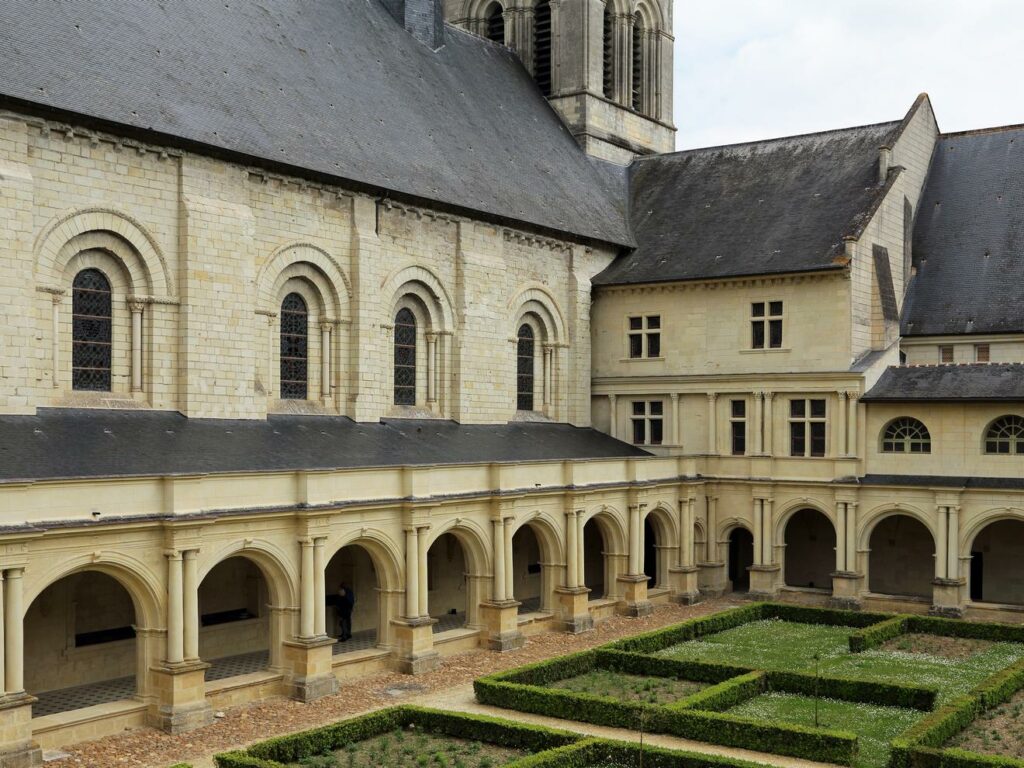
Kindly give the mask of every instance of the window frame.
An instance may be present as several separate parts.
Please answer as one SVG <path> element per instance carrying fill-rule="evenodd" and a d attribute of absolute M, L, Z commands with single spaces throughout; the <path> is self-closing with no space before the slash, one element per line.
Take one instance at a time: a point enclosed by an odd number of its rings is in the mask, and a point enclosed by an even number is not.
<path fill-rule="evenodd" d="M 628 315 L 626 319 L 626 352 L 628 360 L 653 360 L 662 359 L 662 338 L 663 326 L 661 313 L 655 314 Z"/>
<path fill-rule="evenodd" d="M 955 363 L 955 345 L 938 345 L 938 360 L 939 364 L 951 364 Z M 947 350 L 949 359 L 946 359 L 946 354 Z"/>
<path fill-rule="evenodd" d="M 829 412 L 828 399 L 819 397 L 790 398 L 788 420 L 790 436 L 790 457 L 797 458 L 825 458 L 829 456 L 829 437 L 828 418 Z M 815 403 L 823 403 L 823 412 L 821 416 L 815 415 Z M 803 450 L 798 453 L 796 448 L 798 432 L 803 443 Z M 819 453 L 814 452 L 814 445 L 819 439 L 823 450 Z M 795 414 L 796 404 L 801 404 L 802 414 Z M 819 428 L 821 435 L 817 435 Z"/>
<path fill-rule="evenodd" d="M 892 455 L 931 455 L 931 435 L 926 425 L 920 420 L 911 416 L 901 416 L 891 420 L 884 426 L 880 436 L 880 453 Z M 918 436 L 913 436 L 906 431 L 912 429 L 917 429 Z M 914 450 L 915 444 L 919 446 L 922 450 Z M 904 434 L 897 434 L 902 429 Z"/>
<path fill-rule="evenodd" d="M 283 298 L 280 307 L 278 327 L 279 335 L 279 377 L 278 388 L 280 399 L 297 400 L 309 400 L 309 371 L 310 365 L 309 342 L 309 305 L 300 292 L 292 291 Z M 302 378 L 285 378 L 285 367 L 288 363 L 301 364 Z M 302 315 L 302 330 L 286 330 L 286 317 L 297 317 Z M 287 340 L 296 341 L 299 346 L 298 353 L 293 355 L 285 355 Z M 285 309 L 286 304 L 291 300 L 297 300 L 301 305 L 301 309 Z"/>
<path fill-rule="evenodd" d="M 991 362 L 991 347 L 990 343 L 976 343 L 974 346 L 974 354 L 975 362 L 980 363 L 987 363 Z"/>
<path fill-rule="evenodd" d="M 92 392 L 113 392 L 114 303 L 113 288 L 110 278 L 101 270 L 95 267 L 85 267 L 77 272 L 72 281 L 72 314 L 71 385 L 73 391 Z M 105 314 L 85 314 L 85 300 L 98 298 L 104 304 Z M 90 346 L 101 356 L 99 365 L 88 366 L 79 364 Z M 79 284 L 86 275 L 99 277 L 104 288 L 95 288 Z M 98 386 L 78 385 L 80 378 L 83 382 L 87 375 L 95 378 L 98 374 Z M 94 327 L 93 333 L 80 334 L 75 327 Z M 102 328 L 105 323 L 105 338 Z"/>
<path fill-rule="evenodd" d="M 729 413 L 730 433 L 730 451 L 732 456 L 747 456 L 747 399 L 730 399 Z M 741 406 L 742 413 L 737 413 L 737 406 Z M 738 450 L 737 442 L 741 443 Z M 742 435 L 738 430 L 742 429 Z"/>
<path fill-rule="evenodd" d="M 1024 416 L 1016 414 L 1005 414 L 990 421 L 983 432 L 982 449 L 984 455 L 993 456 L 1024 456 Z M 992 450 L 993 443 L 997 445 L 1005 440 L 1007 451 Z M 992 434 L 1004 421 L 1007 426 L 1003 429 L 1005 436 Z M 1006 431 L 1012 428 L 1012 433 Z"/>
<path fill-rule="evenodd" d="M 750 349 L 761 351 L 775 351 L 784 349 L 785 327 L 785 301 L 780 299 L 769 299 L 750 303 Z"/>
<path fill-rule="evenodd" d="M 536 339 L 537 335 L 533 327 L 528 323 L 522 323 L 517 331 L 516 346 L 516 410 L 521 411 L 535 411 L 536 359 Z M 529 343 L 529 355 L 524 355 L 524 341 Z M 524 374 L 524 367 L 528 359 L 529 371 Z M 528 389 L 523 388 L 528 377 Z M 523 335 L 524 330 L 528 332 L 528 336 Z"/>
<path fill-rule="evenodd" d="M 664 444 L 664 427 L 665 409 L 663 400 L 632 400 L 630 418 L 632 433 L 632 441 L 633 445 L 650 446 L 659 446 Z"/>
<path fill-rule="evenodd" d="M 392 364 L 393 404 L 397 406 L 415 407 L 418 399 L 418 349 L 419 322 L 414 312 L 407 305 L 397 309 L 394 315 L 394 328 L 392 336 Z M 411 383 L 399 383 L 399 370 L 411 370 Z M 400 350 L 411 350 L 410 362 L 400 362 Z M 412 335 L 403 337 L 404 341 L 400 339 L 400 333 L 409 333 L 399 329 L 410 329 Z M 407 315 L 411 322 L 403 322 L 402 318 Z"/>

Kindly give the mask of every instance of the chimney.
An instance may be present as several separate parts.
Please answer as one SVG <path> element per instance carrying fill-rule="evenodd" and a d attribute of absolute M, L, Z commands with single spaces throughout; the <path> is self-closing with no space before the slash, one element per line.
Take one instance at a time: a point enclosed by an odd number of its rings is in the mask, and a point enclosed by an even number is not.
<path fill-rule="evenodd" d="M 443 0 L 382 0 L 385 7 L 398 22 L 403 24 L 407 31 L 420 42 L 433 50 L 437 50 L 444 45 L 444 21 Z"/>

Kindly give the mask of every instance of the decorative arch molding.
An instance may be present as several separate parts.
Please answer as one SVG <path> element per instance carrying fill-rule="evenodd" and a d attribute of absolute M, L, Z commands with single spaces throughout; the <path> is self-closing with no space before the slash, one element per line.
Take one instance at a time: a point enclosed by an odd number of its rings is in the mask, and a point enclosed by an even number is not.
<path fill-rule="evenodd" d="M 159 595 L 163 592 L 160 581 L 145 564 L 135 558 L 112 551 L 101 551 L 64 560 L 47 569 L 40 571 L 30 568 L 25 568 L 25 582 L 24 609 L 26 613 L 37 598 L 48 588 L 62 579 L 81 572 L 95 571 L 112 577 L 128 592 L 133 604 L 138 625 L 143 628 L 150 629 L 164 627 L 164 613 Z"/>
<path fill-rule="evenodd" d="M 632 13 L 640 13 L 645 25 L 648 30 L 659 32 L 671 28 L 668 14 L 665 8 L 660 3 L 655 0 L 640 0 L 633 4 Z"/>
<path fill-rule="evenodd" d="M 775 545 L 784 545 L 786 529 L 793 516 L 804 509 L 810 509 L 823 515 L 829 522 L 835 531 L 836 527 L 836 521 L 834 509 L 830 509 L 828 505 L 818 499 L 808 498 L 802 498 L 793 501 L 781 507 L 776 516 L 775 522 L 774 541 Z M 839 535 L 838 530 L 835 535 Z"/>
<path fill-rule="evenodd" d="M 861 519 L 858 537 L 858 550 L 864 551 L 869 549 L 871 536 L 879 523 L 890 517 L 901 515 L 913 518 L 925 526 L 932 538 L 932 542 L 934 547 L 937 539 L 934 518 L 915 506 L 902 503 L 896 505 L 890 504 L 880 505 L 874 508 Z"/>
<path fill-rule="evenodd" d="M 368 554 L 372 561 L 382 588 L 389 591 L 405 590 L 402 567 L 403 555 L 397 544 L 381 530 L 372 528 L 365 528 L 344 533 L 328 539 L 325 545 L 327 563 L 345 547 L 354 546 L 360 547 Z"/>
<path fill-rule="evenodd" d="M 416 264 L 410 264 L 395 270 L 381 282 L 381 296 L 390 298 L 390 302 L 385 305 L 390 313 L 403 297 L 411 294 L 417 297 L 432 311 L 433 330 L 440 331 L 455 329 L 453 302 L 437 276 L 427 268 Z M 393 318 L 389 315 L 386 322 L 390 324 Z"/>
<path fill-rule="evenodd" d="M 547 343 L 565 343 L 566 337 L 564 320 L 554 296 L 546 287 L 539 283 L 533 283 L 523 287 L 508 303 L 508 307 L 512 314 L 512 321 L 509 338 L 517 338 L 518 330 L 525 316 L 531 314 L 536 315 L 543 322 Z"/>
<path fill-rule="evenodd" d="M 628 551 L 628 538 L 626 534 L 626 522 L 621 512 L 613 507 L 606 505 L 584 515 L 581 530 L 592 520 L 596 523 L 605 541 L 605 547 L 611 552 L 624 553 Z"/>
<path fill-rule="evenodd" d="M 163 253 L 156 240 L 141 223 L 129 215 L 113 208 L 91 207 L 68 211 L 52 220 L 40 233 L 34 245 L 36 282 L 55 286 L 61 284 L 67 261 L 83 248 L 69 254 L 68 244 L 81 236 L 91 233 L 104 233 L 126 244 L 139 262 L 135 270 L 140 276 L 140 282 L 135 284 L 135 291 L 140 292 L 140 287 L 145 286 L 146 292 L 157 298 L 173 298 L 176 294 L 173 276 Z M 119 258 L 123 258 L 121 253 L 114 253 Z"/>
<path fill-rule="evenodd" d="M 451 533 L 459 542 L 462 547 L 467 563 L 467 567 L 471 574 L 482 575 L 492 573 L 492 566 L 487 544 L 488 538 L 486 533 L 475 523 L 469 520 L 457 518 L 449 521 L 437 529 L 430 528 L 430 536 L 427 546 L 428 551 L 437 541 L 440 537 L 447 533 Z"/>
<path fill-rule="evenodd" d="M 656 522 L 652 521 L 652 526 L 660 527 L 665 541 L 659 541 L 659 546 L 672 547 L 677 547 L 680 539 L 678 522 L 678 517 L 669 504 L 660 501 L 652 508 L 646 511 L 642 517 L 641 524 L 649 517 L 653 516 Z"/>
<path fill-rule="evenodd" d="M 267 583 L 272 603 L 280 607 L 289 607 L 297 605 L 298 590 L 287 564 L 290 559 L 282 549 L 273 543 L 263 540 L 247 540 L 228 544 L 209 556 L 204 558 L 198 571 L 198 583 L 201 584 L 217 565 L 232 557 L 244 557 L 258 566 Z"/>
<path fill-rule="evenodd" d="M 349 279 L 339 263 L 328 251 L 312 243 L 306 242 L 293 242 L 278 248 L 270 256 L 257 277 L 258 304 L 268 311 L 276 312 L 282 288 L 287 281 L 294 277 L 304 277 L 316 287 L 322 296 L 325 308 L 339 318 L 354 294 Z M 312 269 L 304 270 L 303 264 Z"/>
<path fill-rule="evenodd" d="M 961 533 L 961 542 L 959 546 L 959 553 L 962 558 L 970 557 L 975 539 L 990 525 L 998 522 L 1009 521 L 1024 522 L 1024 509 L 1015 507 L 1000 507 L 990 509 L 974 517 L 969 525 L 965 527 Z"/>
<path fill-rule="evenodd" d="M 516 518 L 513 531 L 513 536 L 525 527 L 531 527 L 541 546 L 542 556 L 551 561 L 559 561 L 563 558 L 565 550 L 564 540 L 559 525 L 551 516 L 538 510 L 528 515 Z"/>
<path fill-rule="evenodd" d="M 754 531 L 749 521 L 737 517 L 734 517 L 723 520 L 719 524 L 717 539 L 719 543 L 728 541 L 729 536 L 735 529 L 744 529 L 753 535 Z"/>

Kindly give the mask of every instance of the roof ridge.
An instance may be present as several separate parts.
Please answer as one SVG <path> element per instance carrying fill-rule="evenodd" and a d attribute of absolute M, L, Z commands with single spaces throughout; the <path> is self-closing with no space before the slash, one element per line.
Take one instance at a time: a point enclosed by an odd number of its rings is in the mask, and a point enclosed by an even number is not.
<path fill-rule="evenodd" d="M 953 138 L 980 135 L 984 135 L 1017 130 L 1024 130 L 1024 123 L 1011 124 L 977 129 L 972 129 L 961 131 L 940 134 L 939 139 Z"/>
<path fill-rule="evenodd" d="M 709 151 L 783 142 L 793 140 L 844 133 L 886 126 L 897 126 L 901 124 L 902 120 L 894 120 L 827 130 L 782 136 L 765 139 L 685 149 L 667 153 L 639 156 L 633 162 L 637 162 Z"/>

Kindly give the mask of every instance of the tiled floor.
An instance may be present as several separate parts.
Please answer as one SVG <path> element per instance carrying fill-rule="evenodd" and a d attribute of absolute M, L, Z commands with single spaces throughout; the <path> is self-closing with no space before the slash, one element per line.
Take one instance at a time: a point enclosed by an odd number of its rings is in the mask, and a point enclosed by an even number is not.
<path fill-rule="evenodd" d="M 518 609 L 518 614 L 524 614 L 538 612 L 541 608 L 541 601 L 539 597 L 527 598 L 522 600 Z"/>
<path fill-rule="evenodd" d="M 446 614 L 436 617 L 437 623 L 433 625 L 433 631 L 435 634 L 455 629 L 461 628 L 465 625 L 466 619 L 465 613 L 458 613 L 454 614 Z"/>
<path fill-rule="evenodd" d="M 265 650 L 250 653 L 210 660 L 211 667 L 206 670 L 205 678 L 207 682 L 263 671 L 269 666 L 269 651 Z"/>
<path fill-rule="evenodd" d="M 338 655 L 351 652 L 369 650 L 375 647 L 377 642 L 377 632 L 375 629 L 352 633 L 352 637 L 348 641 L 342 642 L 336 642 L 333 647 L 333 654 Z"/>
<path fill-rule="evenodd" d="M 136 682 L 134 676 L 100 682 L 92 684 L 35 694 L 39 700 L 32 707 L 33 717 L 41 717 L 71 710 L 133 698 L 136 692 Z"/>

